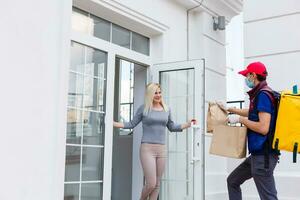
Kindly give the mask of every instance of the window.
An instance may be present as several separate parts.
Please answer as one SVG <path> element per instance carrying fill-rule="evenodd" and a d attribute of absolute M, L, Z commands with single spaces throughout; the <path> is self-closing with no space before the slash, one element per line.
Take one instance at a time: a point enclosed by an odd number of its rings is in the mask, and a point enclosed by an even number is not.
<path fill-rule="evenodd" d="M 106 53 L 75 42 L 71 42 L 71 64 L 69 72 L 68 108 L 67 115 L 67 135 L 65 179 L 65 192 L 64 199 L 74 199 L 78 200 L 93 199 L 102 199 L 103 174 L 104 139 L 105 127 L 104 121 L 105 109 L 105 101 L 106 75 L 107 57 Z"/>
<path fill-rule="evenodd" d="M 111 23 L 107 21 L 96 16 L 90 14 L 84 11 L 77 8 L 73 8 L 72 17 L 72 29 L 79 32 L 88 34 L 107 41 L 110 41 L 110 35 Z"/>
<path fill-rule="evenodd" d="M 72 30 L 86 34 L 91 35 L 96 37 L 118 45 L 135 51 L 149 56 L 150 43 L 150 39 L 149 38 L 129 30 L 125 28 L 98 17 L 94 15 L 80 9 L 73 7 L 72 20 Z"/>
<path fill-rule="evenodd" d="M 134 33 L 133 31 L 132 36 L 132 50 L 142 53 L 146 55 L 149 55 L 149 38 L 148 38 L 137 33 Z"/>
<path fill-rule="evenodd" d="M 115 44 L 122 46 L 126 48 L 130 48 L 130 31 L 126 29 L 121 27 L 114 24 L 113 23 L 112 34 L 112 42 Z"/>
<path fill-rule="evenodd" d="M 92 24 L 91 30 L 91 34 L 94 35 L 94 36 L 107 41 L 110 41 L 111 23 L 107 21 L 93 15 L 90 15 L 91 18 L 93 23 Z"/>
<path fill-rule="evenodd" d="M 76 31 L 83 33 L 87 33 L 87 35 L 90 31 L 91 22 L 89 18 L 89 14 L 88 13 L 76 8 L 73 8 L 72 17 L 72 28 L 75 32 Z"/>

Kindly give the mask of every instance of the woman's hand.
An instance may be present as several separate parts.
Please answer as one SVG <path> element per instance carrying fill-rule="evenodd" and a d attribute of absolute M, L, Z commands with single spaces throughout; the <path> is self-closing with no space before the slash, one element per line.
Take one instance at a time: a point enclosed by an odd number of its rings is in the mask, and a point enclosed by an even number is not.
<path fill-rule="evenodd" d="M 113 121 L 113 126 L 117 128 L 124 128 L 124 124 L 120 122 L 117 122 Z"/>
<path fill-rule="evenodd" d="M 191 119 L 191 120 L 184 124 L 183 124 L 181 128 L 183 129 L 190 128 L 192 124 L 193 125 L 197 124 L 197 120 L 195 119 Z"/>

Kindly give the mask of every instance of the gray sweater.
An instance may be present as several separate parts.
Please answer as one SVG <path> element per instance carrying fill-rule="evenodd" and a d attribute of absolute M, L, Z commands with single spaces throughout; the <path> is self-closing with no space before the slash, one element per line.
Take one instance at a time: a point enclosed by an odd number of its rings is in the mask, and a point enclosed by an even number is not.
<path fill-rule="evenodd" d="M 143 125 L 143 130 L 142 143 L 163 144 L 165 144 L 165 137 L 166 127 L 172 132 L 180 132 L 182 131 L 181 126 L 180 124 L 176 124 L 173 122 L 170 109 L 167 112 L 163 111 L 150 110 L 148 114 L 149 115 L 144 115 L 143 111 L 144 109 L 144 105 L 143 105 L 138 108 L 138 109 L 132 120 L 129 122 L 125 122 L 124 124 L 124 128 L 127 129 L 131 129 L 138 125 L 141 120 Z"/>

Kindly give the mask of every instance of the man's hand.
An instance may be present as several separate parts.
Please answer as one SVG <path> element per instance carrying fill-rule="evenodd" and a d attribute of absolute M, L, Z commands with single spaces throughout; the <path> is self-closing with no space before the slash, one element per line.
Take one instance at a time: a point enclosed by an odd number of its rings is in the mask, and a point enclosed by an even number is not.
<path fill-rule="evenodd" d="M 233 124 L 240 123 L 240 116 L 235 114 L 231 114 L 233 115 L 229 115 L 227 119 L 230 124 Z"/>
<path fill-rule="evenodd" d="M 232 111 L 236 108 L 234 107 L 227 107 L 226 103 L 225 103 L 221 101 L 218 101 L 216 102 L 219 107 L 223 110 L 227 112 L 234 112 Z"/>
<path fill-rule="evenodd" d="M 216 103 L 220 108 L 226 112 L 228 112 L 228 110 L 227 106 L 224 102 L 220 101 L 217 101 Z"/>

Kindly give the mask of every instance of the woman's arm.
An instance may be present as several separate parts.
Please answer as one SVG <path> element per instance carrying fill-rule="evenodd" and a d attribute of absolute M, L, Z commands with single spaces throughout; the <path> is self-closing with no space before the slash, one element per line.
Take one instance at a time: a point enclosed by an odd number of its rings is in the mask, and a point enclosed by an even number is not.
<path fill-rule="evenodd" d="M 186 123 L 182 124 L 176 124 L 173 120 L 170 108 L 169 110 L 169 115 L 168 119 L 167 128 L 170 130 L 168 131 L 175 132 L 180 132 L 185 129 L 188 128 L 192 127 L 191 126 L 191 122 L 192 120 Z"/>
<path fill-rule="evenodd" d="M 143 110 L 144 106 L 140 106 L 137 111 L 132 120 L 131 121 L 122 123 L 123 122 L 115 122 L 114 121 L 113 126 L 117 128 L 132 129 L 139 124 L 142 119 L 143 115 Z"/>
<path fill-rule="evenodd" d="M 170 108 L 169 109 L 168 113 L 169 111 L 169 113 L 167 125 L 167 129 L 168 128 L 170 132 L 182 132 L 182 125 L 178 124 L 175 124 L 173 120 L 172 114 Z"/>

